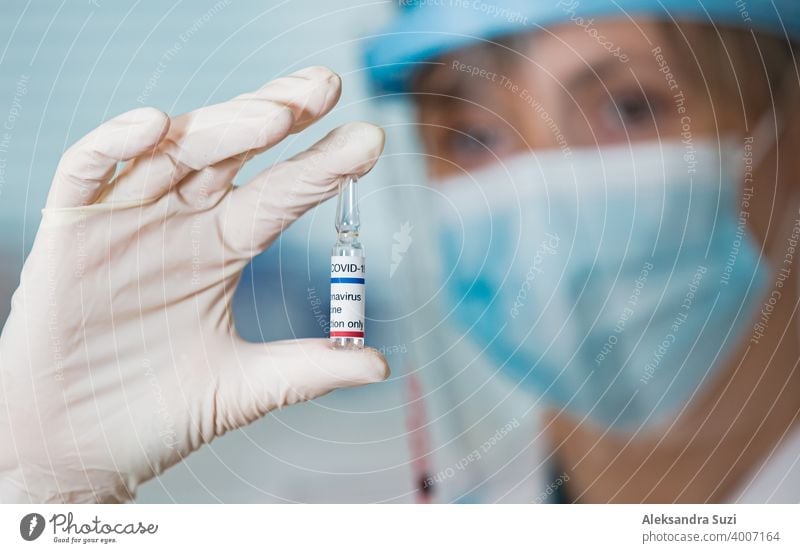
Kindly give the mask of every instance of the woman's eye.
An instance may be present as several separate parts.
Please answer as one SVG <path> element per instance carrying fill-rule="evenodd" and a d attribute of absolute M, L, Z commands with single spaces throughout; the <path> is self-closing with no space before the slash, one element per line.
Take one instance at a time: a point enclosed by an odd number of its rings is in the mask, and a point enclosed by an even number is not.
<path fill-rule="evenodd" d="M 631 126 L 635 128 L 644 125 L 652 125 L 654 116 L 656 109 L 645 95 L 640 94 L 629 94 L 616 97 L 607 109 L 611 111 L 610 115 L 612 120 L 626 127 Z"/>
<path fill-rule="evenodd" d="M 458 129 L 451 132 L 448 142 L 448 146 L 451 154 L 457 157 L 464 157 L 502 155 L 506 145 L 506 141 L 502 134 L 492 129 L 481 127 L 471 127 L 463 129 Z"/>

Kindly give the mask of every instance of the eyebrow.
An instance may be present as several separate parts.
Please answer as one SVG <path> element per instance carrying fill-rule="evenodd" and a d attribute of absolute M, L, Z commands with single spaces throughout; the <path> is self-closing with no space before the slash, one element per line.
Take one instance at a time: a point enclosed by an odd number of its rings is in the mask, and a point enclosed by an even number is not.
<path fill-rule="evenodd" d="M 479 101 L 485 91 L 494 86 L 499 86 L 499 81 L 492 82 L 472 77 L 467 73 L 456 73 L 446 68 L 436 68 L 436 72 L 442 71 L 440 75 L 432 72 L 429 76 L 433 84 L 418 88 L 416 92 L 420 93 L 429 100 L 445 103 L 457 102 L 461 100 L 474 101 Z"/>
<path fill-rule="evenodd" d="M 655 68 L 655 62 L 648 57 L 641 54 L 633 54 L 629 56 L 629 63 L 623 63 L 617 58 L 606 58 L 594 63 L 586 63 L 582 65 L 581 69 L 567 79 L 564 86 L 567 90 L 573 90 L 581 86 L 594 84 L 605 80 L 608 75 L 616 73 L 622 70 L 633 73 L 631 63 L 638 60 L 644 62 L 650 60 Z"/>
<path fill-rule="evenodd" d="M 573 72 L 563 83 L 564 90 L 575 90 L 580 87 L 604 82 L 609 76 L 622 71 L 631 74 L 635 74 L 631 65 L 638 63 L 645 64 L 649 63 L 656 67 L 654 59 L 640 51 L 628 54 L 629 61 L 625 63 L 614 57 L 604 56 L 600 59 L 595 61 L 584 59 L 578 70 Z M 447 62 L 441 62 L 427 76 L 429 80 L 436 84 L 425 86 L 416 90 L 429 99 L 438 102 L 452 102 L 461 99 L 472 99 L 476 97 L 474 81 L 468 74 L 454 74 L 449 69 Z M 443 86 L 438 86 L 439 79 L 444 80 Z"/>
<path fill-rule="evenodd" d="M 413 91 L 438 96 L 444 100 L 451 99 L 472 99 L 481 95 L 475 91 L 487 89 L 500 84 L 500 77 L 507 77 L 500 67 L 493 66 L 503 61 L 495 55 L 477 56 L 470 54 L 466 54 L 460 58 L 450 57 L 428 62 L 429 67 L 417 82 Z M 489 75 L 494 75 L 494 81 L 490 78 L 477 77 L 469 72 L 454 70 L 452 64 L 462 62 L 466 65 L 487 71 Z"/>

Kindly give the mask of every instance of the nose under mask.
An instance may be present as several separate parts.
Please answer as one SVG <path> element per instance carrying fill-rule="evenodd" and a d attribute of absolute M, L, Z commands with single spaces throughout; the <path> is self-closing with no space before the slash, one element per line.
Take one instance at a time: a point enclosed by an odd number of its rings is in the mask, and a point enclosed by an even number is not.
<path fill-rule="evenodd" d="M 486 170 L 435 185 L 449 205 L 439 219 L 437 231 L 447 318 L 459 331 L 477 344 L 508 379 L 531 392 L 544 405 L 569 410 L 609 426 L 636 426 L 660 422 L 680 410 L 714 376 L 730 351 L 752 327 L 752 317 L 765 291 L 769 271 L 759 249 L 746 230 L 746 217 L 739 214 L 741 151 L 731 144 L 696 143 L 689 149 L 685 143 L 658 143 L 573 151 L 568 158 L 561 151 L 528 153 Z"/>

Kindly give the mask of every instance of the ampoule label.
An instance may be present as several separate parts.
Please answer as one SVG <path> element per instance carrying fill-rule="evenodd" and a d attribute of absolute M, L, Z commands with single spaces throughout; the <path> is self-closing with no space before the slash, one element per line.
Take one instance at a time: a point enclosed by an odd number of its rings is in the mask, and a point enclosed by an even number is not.
<path fill-rule="evenodd" d="M 365 272 L 364 257 L 356 256 L 331 256 L 331 270 L 330 337 L 343 337 L 364 338 L 365 291 Z"/>

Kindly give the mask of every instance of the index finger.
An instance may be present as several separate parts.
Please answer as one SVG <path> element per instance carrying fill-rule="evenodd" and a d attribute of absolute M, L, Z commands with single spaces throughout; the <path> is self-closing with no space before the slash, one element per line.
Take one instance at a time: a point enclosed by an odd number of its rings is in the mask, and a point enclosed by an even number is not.
<path fill-rule="evenodd" d="M 170 119 L 165 114 L 153 108 L 139 108 L 120 115 L 102 124 L 70 147 L 63 155 L 58 165 L 48 197 L 46 205 L 48 209 L 76 207 L 91 204 L 100 195 L 114 173 L 118 162 L 129 160 L 152 150 L 165 134 Z"/>
<path fill-rule="evenodd" d="M 237 96 L 230 101 L 205 107 L 173 118 L 169 131 L 153 155 L 135 161 L 114 184 L 107 199 L 113 201 L 158 197 L 190 173 L 219 163 L 227 159 L 266 149 L 279 142 L 289 134 L 303 129 L 327 114 L 335 105 L 341 95 L 341 80 L 337 74 L 325 67 L 310 67 L 268 83 L 258 90 Z"/>

